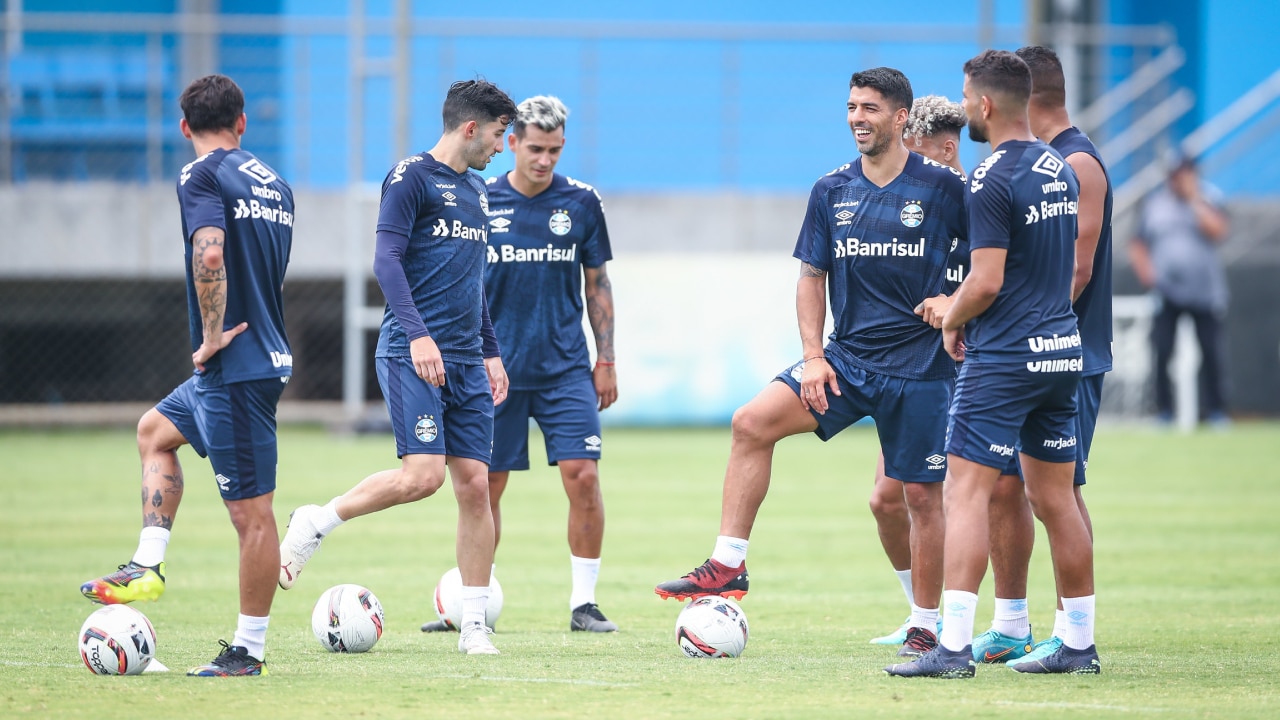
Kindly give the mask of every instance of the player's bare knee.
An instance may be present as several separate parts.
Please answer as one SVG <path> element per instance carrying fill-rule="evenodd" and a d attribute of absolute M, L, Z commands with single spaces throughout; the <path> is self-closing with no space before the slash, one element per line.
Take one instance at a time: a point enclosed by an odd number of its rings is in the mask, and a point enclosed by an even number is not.
<path fill-rule="evenodd" d="M 909 482 L 904 484 L 904 494 L 907 506 L 912 510 L 913 515 L 919 515 L 937 513 L 941 513 L 943 505 L 943 490 L 942 483 L 917 483 Z"/>
<path fill-rule="evenodd" d="M 423 499 L 432 495 L 443 485 L 444 477 L 443 472 L 423 471 L 416 471 L 407 468 L 401 472 L 398 485 L 404 502 L 412 502 Z"/>
<path fill-rule="evenodd" d="M 750 403 L 735 410 L 731 423 L 733 443 L 751 446 L 765 446 L 774 444 L 777 440 L 772 425 L 771 419 Z"/>

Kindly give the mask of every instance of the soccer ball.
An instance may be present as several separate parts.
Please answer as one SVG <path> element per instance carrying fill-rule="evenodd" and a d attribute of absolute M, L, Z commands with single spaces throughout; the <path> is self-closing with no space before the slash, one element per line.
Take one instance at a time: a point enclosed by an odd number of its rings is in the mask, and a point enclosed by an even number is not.
<path fill-rule="evenodd" d="M 434 603 L 439 619 L 451 629 L 458 630 L 461 626 L 463 610 L 461 593 L 462 581 L 459 568 L 455 567 L 445 573 L 438 582 L 434 594 Z M 493 628 L 502 610 L 504 599 L 502 588 L 491 572 L 490 583 L 490 593 L 487 604 L 485 622 L 488 627 Z"/>
<path fill-rule="evenodd" d="M 332 652 L 349 653 L 365 652 L 373 647 L 383 632 L 384 620 L 383 608 L 374 594 L 366 588 L 356 584 L 341 584 L 326 590 L 317 601 L 312 614 L 312 630 L 323 647 Z"/>
<path fill-rule="evenodd" d="M 98 675 L 136 675 L 142 673 L 152 661 L 156 646 L 156 637 L 154 629 L 149 620 L 140 612 L 126 605 L 116 604 L 102 607 L 91 614 L 83 624 L 79 634 L 79 647 L 81 658 L 89 670 Z"/>
<path fill-rule="evenodd" d="M 677 643 L 686 656 L 694 658 L 704 658 L 739 657 L 745 648 L 749 633 L 746 615 L 738 604 L 731 599 L 717 596 L 704 596 L 692 600 L 680 613 L 676 622 L 675 632 Z"/>

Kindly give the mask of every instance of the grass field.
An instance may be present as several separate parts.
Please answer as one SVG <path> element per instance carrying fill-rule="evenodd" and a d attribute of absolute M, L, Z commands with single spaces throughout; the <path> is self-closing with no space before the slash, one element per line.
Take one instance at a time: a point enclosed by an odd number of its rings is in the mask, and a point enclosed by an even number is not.
<path fill-rule="evenodd" d="M 855 427 L 826 445 L 808 436 L 779 445 L 772 488 L 751 541 L 752 592 L 743 603 L 753 635 L 739 660 L 695 661 L 679 655 L 671 630 L 680 605 L 652 595 L 653 584 L 682 574 L 708 556 L 716 534 L 721 479 L 729 442 L 726 429 L 610 430 L 603 467 L 608 524 L 598 600 L 623 631 L 607 637 L 568 632 L 568 569 L 563 491 L 552 468 L 515 475 L 504 500 L 504 537 L 496 563 L 506 600 L 495 641 L 503 655 L 469 658 L 456 653 L 456 636 L 422 635 L 418 625 L 434 617 L 429 598 L 438 576 L 453 565 L 454 503 L 448 486 L 434 498 L 351 523 L 330 536 L 294 589 L 277 594 L 268 641 L 269 678 L 228 680 L 187 678 L 181 672 L 214 656 L 217 638 L 231 639 L 236 613 L 235 537 L 205 462 L 183 450 L 187 489 L 168 554 L 169 585 L 161 602 L 140 606 L 157 628 L 160 659 L 175 672 L 127 678 L 95 677 L 76 655 L 75 633 L 92 606 L 78 595 L 78 584 L 130 558 L 139 526 L 137 463 L 131 431 L 0 432 L 0 542 L 6 575 L 0 586 L 0 717 L 654 718 L 893 717 L 1279 717 L 1280 475 L 1272 455 L 1280 445 L 1280 425 L 1241 423 L 1226 433 L 1172 434 L 1141 428 L 1102 428 L 1095 445 L 1087 494 L 1096 527 L 1100 677 L 1021 676 L 1002 667 L 984 666 L 972 681 L 905 680 L 883 676 L 894 649 L 868 645 L 867 639 L 891 630 L 905 616 L 905 601 L 878 544 L 867 501 L 876 447 L 873 430 Z M 313 428 L 289 428 L 282 433 L 277 515 L 282 527 L 293 506 L 332 498 L 369 472 L 396 463 L 389 437 L 336 438 Z M 371 587 L 386 608 L 386 633 L 371 653 L 344 657 L 324 652 L 308 628 L 312 604 L 325 588 L 346 581 Z M 1032 622 L 1039 632 L 1052 627 L 1052 580 L 1043 535 L 1032 568 Z M 979 632 L 991 615 L 989 577 L 979 607 Z"/>

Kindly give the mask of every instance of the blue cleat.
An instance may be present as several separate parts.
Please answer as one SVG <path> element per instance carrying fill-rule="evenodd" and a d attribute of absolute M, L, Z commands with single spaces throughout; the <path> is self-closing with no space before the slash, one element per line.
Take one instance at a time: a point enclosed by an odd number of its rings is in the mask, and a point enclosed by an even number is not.
<path fill-rule="evenodd" d="M 1030 633 L 1024 637 L 1018 638 L 1005 635 L 993 629 L 989 629 L 974 639 L 972 647 L 974 661 L 981 663 L 1000 663 L 1022 658 L 1033 651 L 1034 641 Z"/>
<path fill-rule="evenodd" d="M 1031 651 L 1020 658 L 1008 660 L 1005 664 L 1011 667 L 1016 664 L 1029 661 L 1037 661 L 1055 652 L 1064 645 L 1062 639 L 1056 636 L 1051 636 L 1050 638 L 1041 641 L 1034 644 Z"/>
<path fill-rule="evenodd" d="M 928 677 L 946 679 L 961 679 L 974 677 L 975 671 L 971 646 L 967 646 L 959 651 L 950 651 L 940 644 L 936 647 L 910 662 L 896 664 L 885 668 L 885 672 L 891 676 L 910 677 Z"/>
<path fill-rule="evenodd" d="M 1015 671 L 1034 674 L 1099 674 L 1101 670 L 1095 644 L 1083 650 L 1073 649 L 1061 644 L 1054 652 L 1033 659 L 1029 656 L 1009 665 Z"/>
<path fill-rule="evenodd" d="M 911 618 L 909 616 L 895 631 L 887 635 L 871 639 L 869 644 L 878 645 L 902 645 L 906 640 Z"/>

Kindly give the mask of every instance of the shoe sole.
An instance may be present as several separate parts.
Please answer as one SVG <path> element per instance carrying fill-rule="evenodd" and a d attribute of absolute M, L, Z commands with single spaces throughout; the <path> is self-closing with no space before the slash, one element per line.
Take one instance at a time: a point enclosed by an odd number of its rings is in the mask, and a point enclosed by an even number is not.
<path fill-rule="evenodd" d="M 144 589 L 139 590 L 134 597 L 124 598 L 116 597 L 117 593 L 108 585 L 96 583 L 92 583 L 91 588 L 87 590 L 82 587 L 81 591 L 83 596 L 92 602 L 103 605 L 127 604 L 140 601 L 149 602 L 157 601 L 164 593 L 163 584 L 159 589 L 154 591 L 148 586 L 153 585 L 155 581 L 135 581 L 140 583 Z M 106 596 L 99 595 L 106 591 Z"/>
<path fill-rule="evenodd" d="M 666 591 L 655 588 L 655 593 L 663 599 L 676 599 L 682 601 L 692 600 L 700 597 L 717 596 L 740 600 L 744 598 L 748 591 L 744 590 L 730 590 L 719 592 L 681 593 Z"/>

